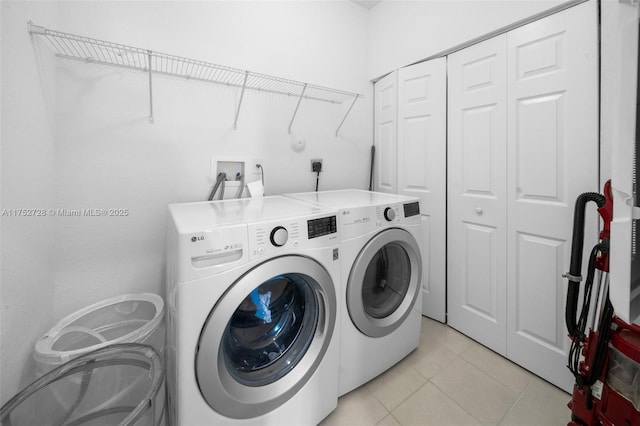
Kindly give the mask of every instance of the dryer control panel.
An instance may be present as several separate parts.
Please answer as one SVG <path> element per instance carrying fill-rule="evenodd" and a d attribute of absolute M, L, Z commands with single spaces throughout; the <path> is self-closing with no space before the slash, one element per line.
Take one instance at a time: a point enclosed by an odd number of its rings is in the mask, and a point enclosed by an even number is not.
<path fill-rule="evenodd" d="M 364 206 L 342 209 L 339 215 L 342 237 L 344 239 L 352 238 L 377 229 L 402 224 L 407 224 L 420 223 L 420 217 L 419 202 L 402 203 L 383 204 L 372 206 Z"/>
<path fill-rule="evenodd" d="M 412 217 L 420 215 L 419 205 L 419 201 L 409 203 L 397 204 L 385 206 L 376 206 L 376 215 L 380 224 L 384 224 L 384 222 L 397 223 L 404 223 Z"/>

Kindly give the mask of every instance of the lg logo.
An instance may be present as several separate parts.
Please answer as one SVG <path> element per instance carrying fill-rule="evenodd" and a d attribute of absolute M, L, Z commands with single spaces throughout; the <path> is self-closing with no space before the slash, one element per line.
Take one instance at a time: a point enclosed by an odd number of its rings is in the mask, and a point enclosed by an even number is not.
<path fill-rule="evenodd" d="M 201 241 L 205 239 L 205 236 L 201 235 L 202 236 L 193 236 L 191 239 L 192 242 Z"/>

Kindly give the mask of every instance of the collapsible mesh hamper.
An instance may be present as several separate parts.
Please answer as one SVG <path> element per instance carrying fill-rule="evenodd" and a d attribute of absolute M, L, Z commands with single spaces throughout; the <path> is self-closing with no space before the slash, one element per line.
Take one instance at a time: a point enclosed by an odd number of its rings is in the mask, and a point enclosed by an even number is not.
<path fill-rule="evenodd" d="M 0 423 L 4 426 L 41 425 L 95 426 L 102 425 L 128 425 L 151 426 L 164 424 L 165 373 L 162 358 L 152 346 L 135 343 L 123 343 L 110 345 L 77 357 L 50 371 L 29 385 L 7 402 L 0 410 Z M 50 391 L 52 386 L 64 388 L 67 393 L 64 400 L 55 397 L 55 393 Z M 119 379 L 118 386 L 103 386 L 103 380 L 115 374 Z"/>

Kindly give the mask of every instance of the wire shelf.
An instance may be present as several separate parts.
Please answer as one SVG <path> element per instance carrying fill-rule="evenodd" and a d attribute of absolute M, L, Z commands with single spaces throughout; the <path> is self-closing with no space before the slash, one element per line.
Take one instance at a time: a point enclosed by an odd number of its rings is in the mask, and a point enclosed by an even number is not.
<path fill-rule="evenodd" d="M 345 91 L 230 67 L 126 45 L 53 30 L 28 22 L 28 30 L 30 34 L 40 36 L 57 57 L 131 69 L 147 72 L 149 76 L 150 104 L 150 121 L 153 122 L 152 85 L 152 74 L 172 76 L 240 88 L 242 92 L 233 128 L 237 127 L 237 123 L 243 95 L 246 89 L 290 96 L 300 98 L 289 126 L 289 133 L 302 98 L 339 104 L 351 100 L 352 103 L 336 131 L 336 135 L 356 101 L 364 95 Z"/>

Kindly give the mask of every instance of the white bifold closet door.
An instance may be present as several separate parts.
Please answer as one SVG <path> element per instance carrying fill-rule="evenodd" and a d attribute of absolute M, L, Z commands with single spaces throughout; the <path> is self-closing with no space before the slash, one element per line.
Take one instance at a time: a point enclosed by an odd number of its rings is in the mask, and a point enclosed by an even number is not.
<path fill-rule="evenodd" d="M 575 199 L 582 193 L 589 191 L 602 192 L 598 187 L 599 150 L 598 141 L 598 26 L 596 2 L 590 1 L 510 32 L 508 36 L 508 160 L 507 189 L 508 196 L 507 319 L 508 328 L 507 347 L 508 357 L 565 390 L 571 390 L 573 377 L 566 367 L 569 342 L 565 325 L 566 280 L 561 277 L 569 268 Z M 590 250 L 597 242 L 599 232 L 595 206 L 591 205 L 585 229 L 584 276 Z"/>
<path fill-rule="evenodd" d="M 374 138 L 376 150 L 374 173 L 375 190 L 385 192 L 417 197 L 420 201 L 423 236 L 419 241 L 421 250 L 423 266 L 422 293 L 422 314 L 442 322 L 446 321 L 446 104 L 446 58 L 443 57 L 406 67 L 391 73 L 375 83 L 375 127 Z"/>
<path fill-rule="evenodd" d="M 502 355 L 506 355 L 506 247 L 507 221 L 506 170 L 507 164 L 506 35 L 501 35 L 450 55 L 448 65 L 449 91 L 448 142 L 448 321 L 450 325 Z"/>
<path fill-rule="evenodd" d="M 374 159 L 374 190 L 382 192 L 397 193 L 397 87 L 397 72 L 394 71 L 375 83 L 374 90 L 375 94 L 374 135 L 375 154 Z"/>
<path fill-rule="evenodd" d="M 419 197 L 422 222 L 423 237 L 420 241 L 423 265 L 422 296 L 422 313 L 441 322 L 446 322 L 446 132 L 446 58 L 443 57 L 403 68 L 398 71 L 398 116 L 397 125 L 398 137 L 397 141 L 398 149 L 397 176 L 398 194 Z"/>
<path fill-rule="evenodd" d="M 569 269 L 574 204 L 578 195 L 587 191 L 598 191 L 598 125 L 597 2 L 586 2 L 451 55 L 449 59 L 449 131 L 448 242 L 449 322 L 454 327 L 565 390 L 571 390 L 573 378 L 566 367 L 569 342 L 564 321 L 566 283 L 561 275 Z M 598 231 L 595 214 L 589 216 L 585 232 L 585 254 L 597 242 Z"/>

